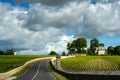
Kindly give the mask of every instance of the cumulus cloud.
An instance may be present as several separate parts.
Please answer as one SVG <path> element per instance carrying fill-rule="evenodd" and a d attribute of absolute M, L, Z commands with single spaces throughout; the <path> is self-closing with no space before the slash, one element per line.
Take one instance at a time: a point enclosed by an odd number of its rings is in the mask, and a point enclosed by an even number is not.
<path fill-rule="evenodd" d="M 22 54 L 27 53 L 47 53 L 51 51 L 52 50 L 54 50 L 61 53 L 64 50 L 66 50 L 66 46 L 67 42 L 72 41 L 74 38 L 79 37 L 91 38 L 100 36 L 102 35 L 115 36 L 116 34 L 119 35 L 120 31 L 120 26 L 119 28 L 120 22 L 120 0 L 48 0 L 50 1 L 44 0 L 36 0 L 36 2 L 38 2 L 33 4 L 34 0 L 28 0 L 32 2 L 30 3 L 28 9 L 25 9 L 20 7 L 12 6 L 9 4 L 4 3 L 0 3 L 0 49 L 13 48 L 14 48 L 19 51 L 18 52 Z M 70 34 L 67 33 L 72 33 Z"/>
<path fill-rule="evenodd" d="M 58 52 L 60 52 L 64 50 L 66 46 L 67 39 L 68 41 L 72 39 L 71 38 L 69 39 L 69 36 L 67 36 L 66 35 L 65 40 L 61 40 L 65 38 L 62 38 L 60 37 L 65 36 L 64 32 L 63 32 L 60 30 L 53 27 L 47 27 L 45 30 L 43 26 L 42 25 L 42 30 L 38 31 L 34 31 L 34 29 L 30 30 L 27 28 L 23 26 L 27 21 L 30 16 L 29 15 L 28 11 L 27 11 L 24 9 L 18 7 L 14 7 L 8 4 L 5 4 L 8 6 L 3 6 L 5 5 L 1 3 L 0 5 L 1 9 L 0 20 L 0 49 L 4 49 L 3 50 L 12 48 L 16 49 L 19 54 L 41 54 L 46 53 L 44 54 L 51 52 L 49 51 L 54 49 Z M 36 26 L 29 26 L 34 28 Z M 53 45 L 54 47 L 53 49 L 52 47 Z M 50 48 L 51 45 L 51 49 Z M 2 14 L 3 13 L 5 14 Z M 56 48 L 58 49 L 55 49 Z"/>
<path fill-rule="evenodd" d="M 109 4 L 106 4 L 98 3 L 94 5 L 95 4 L 91 4 L 87 1 L 84 1 L 79 3 L 75 2 L 69 3 L 69 5 L 63 7 L 58 10 L 56 10 L 56 8 L 51 7 L 47 7 L 42 5 L 38 3 L 39 4 L 31 4 L 28 13 L 29 18 L 28 16 L 26 23 L 23 25 L 30 30 L 33 30 L 38 31 L 43 29 L 44 26 L 44 29 L 50 27 L 58 28 L 59 29 L 64 28 L 69 28 L 68 30 L 69 32 L 69 29 L 73 29 L 73 34 L 74 32 L 75 36 L 82 36 L 90 38 L 92 37 L 96 37 L 103 34 L 111 35 L 112 34 L 119 31 L 119 27 L 120 21 L 119 23 L 120 16 L 119 12 L 120 8 L 119 9 L 120 5 L 118 2 Z"/>

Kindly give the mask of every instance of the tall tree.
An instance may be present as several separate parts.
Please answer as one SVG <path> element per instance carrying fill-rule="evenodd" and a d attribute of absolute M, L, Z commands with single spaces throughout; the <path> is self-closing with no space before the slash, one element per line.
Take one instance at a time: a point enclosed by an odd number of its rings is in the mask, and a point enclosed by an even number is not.
<path fill-rule="evenodd" d="M 95 38 L 93 38 L 90 42 L 90 49 L 92 53 L 95 53 L 96 50 L 99 46 L 99 40 Z"/>
<path fill-rule="evenodd" d="M 84 48 L 88 47 L 87 46 L 87 42 L 85 38 L 80 38 L 76 39 L 74 43 L 74 47 L 75 47 L 77 52 L 79 53 L 83 53 L 84 52 Z"/>
<path fill-rule="evenodd" d="M 70 43 L 68 41 L 67 45 L 67 49 L 69 54 L 74 54 L 75 53 L 75 49 L 73 43 L 74 42 Z"/>
<path fill-rule="evenodd" d="M 112 55 L 113 53 L 114 55 L 114 47 L 112 46 L 108 46 L 107 50 L 108 54 Z"/>
<path fill-rule="evenodd" d="M 120 55 L 120 45 L 115 47 L 114 48 L 114 54 Z"/>
<path fill-rule="evenodd" d="M 4 55 L 4 51 L 0 50 L 0 55 Z"/>
<path fill-rule="evenodd" d="M 66 54 L 64 50 L 62 53 L 62 56 L 66 56 Z"/>
<path fill-rule="evenodd" d="M 83 49 L 87 47 L 87 42 L 85 38 L 79 38 L 75 40 L 74 40 L 70 43 L 67 44 L 67 48 L 70 54 L 71 53 L 76 53 L 74 52 L 82 53 L 86 50 Z"/>

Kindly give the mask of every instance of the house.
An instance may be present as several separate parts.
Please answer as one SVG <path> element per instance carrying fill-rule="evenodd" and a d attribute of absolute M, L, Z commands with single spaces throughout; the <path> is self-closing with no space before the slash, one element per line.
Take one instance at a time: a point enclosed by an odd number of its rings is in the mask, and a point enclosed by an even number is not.
<path fill-rule="evenodd" d="M 105 55 L 106 53 L 106 49 L 103 47 L 99 47 L 98 50 L 97 48 L 95 52 L 99 55 Z"/>

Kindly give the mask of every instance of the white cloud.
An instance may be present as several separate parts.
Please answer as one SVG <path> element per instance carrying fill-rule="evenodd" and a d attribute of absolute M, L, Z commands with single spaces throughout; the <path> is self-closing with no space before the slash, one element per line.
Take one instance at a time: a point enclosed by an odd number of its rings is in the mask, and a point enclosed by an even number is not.
<path fill-rule="evenodd" d="M 67 4 L 64 4 L 65 5 L 60 7 L 52 6 L 47 6 L 48 4 L 44 2 L 47 5 L 43 5 L 43 4 L 42 0 L 38 3 L 30 4 L 28 10 L 27 10 L 23 8 L 12 6 L 8 4 L 2 3 L 0 3 L 0 49 L 10 48 L 14 48 L 18 50 L 21 54 L 28 53 L 47 53 L 53 50 L 60 53 L 64 50 L 66 50 L 66 43 L 70 41 L 77 37 L 83 37 L 90 38 L 97 37 L 101 35 L 107 35 L 112 36 L 119 35 L 120 31 L 120 26 L 119 28 L 120 22 L 120 7 L 119 0 L 113 0 L 108 0 L 106 1 L 102 0 L 98 0 L 96 4 L 92 4 L 91 5 L 90 0 L 81 0 L 78 2 L 71 0 L 70 1 L 70 2 L 67 2 L 68 0 L 64 0 L 66 1 Z M 61 5 L 65 1 L 63 0 L 62 0 L 63 2 L 60 2 Z M 68 34 L 66 33 L 70 32 L 73 34 Z M 48 3 L 52 5 L 49 1 Z"/>
<path fill-rule="evenodd" d="M 0 26 L 0 49 L 14 48 L 19 51 L 17 52 L 20 54 L 41 54 L 50 52 L 48 48 L 47 49 L 47 45 L 51 44 L 52 43 L 56 42 L 57 43 L 52 45 L 54 46 L 58 46 L 57 49 L 56 48 L 52 48 L 58 50 L 56 51 L 58 52 L 62 50 L 63 51 L 65 47 L 66 46 L 61 44 L 65 44 L 65 43 L 63 40 L 61 43 L 60 37 L 64 35 L 64 33 L 60 30 L 52 27 L 48 27 L 44 29 L 44 27 L 42 27 L 43 29 L 39 31 L 33 31 L 23 27 L 24 23 L 26 22 L 28 17 L 29 17 L 28 14 L 30 13 L 25 14 L 20 12 L 22 11 L 23 12 L 27 12 L 27 11 L 23 9 L 24 10 L 19 9 L 20 8 L 15 8 L 9 5 L 8 6 L 7 8 L 3 5 L 1 3 L 0 7 L 4 7 L 6 8 L 1 11 L 5 13 L 4 14 L 0 14 L 0 21 L 1 19 Z M 15 12 L 15 13 L 12 12 L 16 11 Z M 20 11 L 18 10 L 22 10 Z M 33 25 L 32 27 L 34 27 Z M 60 44 L 59 42 L 60 40 Z"/>
<path fill-rule="evenodd" d="M 48 27 L 52 27 L 60 29 L 62 28 L 66 28 L 73 29 L 74 34 L 77 36 L 93 37 L 96 37 L 102 34 L 106 34 L 111 33 L 116 31 L 118 32 L 120 28 L 119 27 L 120 22 L 119 21 L 120 17 L 119 10 L 120 10 L 119 6 L 120 6 L 118 2 L 111 3 L 107 4 L 98 3 L 94 5 L 95 4 L 91 4 L 87 1 L 84 1 L 79 3 L 75 2 L 69 3 L 69 5 L 67 5 L 57 10 L 56 9 L 56 8 L 51 7 L 47 7 L 42 5 L 38 3 L 39 4 L 31 4 L 28 14 L 29 18 L 28 17 L 26 24 L 25 22 L 25 27 L 29 29 L 29 30 L 33 30 L 38 31 L 43 29 L 43 26 L 45 30 Z M 89 34 L 88 32 L 89 30 Z"/>

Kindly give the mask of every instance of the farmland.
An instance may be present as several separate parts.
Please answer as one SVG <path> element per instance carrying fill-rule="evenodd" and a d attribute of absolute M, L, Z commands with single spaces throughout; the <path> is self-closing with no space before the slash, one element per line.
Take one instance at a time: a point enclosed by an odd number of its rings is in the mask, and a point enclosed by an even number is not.
<path fill-rule="evenodd" d="M 20 66 L 24 64 L 26 61 L 37 58 L 48 57 L 46 56 L 27 56 L 23 55 L 25 56 L 21 55 L 17 56 L 10 55 L 6 56 L 7 55 L 3 56 L 0 56 L 0 73 L 2 73 L 8 71 L 12 69 Z"/>
<path fill-rule="evenodd" d="M 72 58 L 62 59 L 61 62 L 63 68 L 68 71 L 77 71 L 75 72 L 84 71 L 100 71 L 115 70 L 120 70 L 120 56 L 79 56 L 81 57 L 76 57 Z"/>

